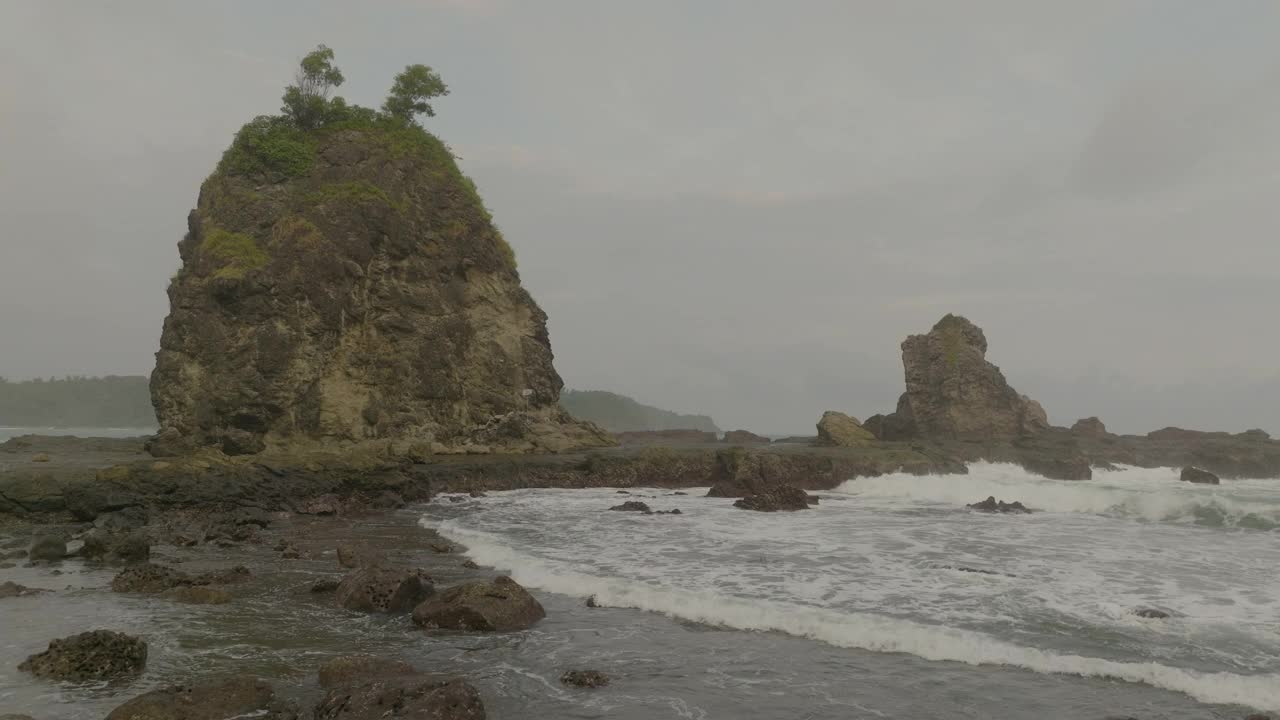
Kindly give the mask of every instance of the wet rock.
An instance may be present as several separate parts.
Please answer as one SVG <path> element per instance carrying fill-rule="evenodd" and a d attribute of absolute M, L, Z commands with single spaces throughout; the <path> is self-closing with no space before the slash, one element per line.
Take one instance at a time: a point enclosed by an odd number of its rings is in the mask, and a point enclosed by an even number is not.
<path fill-rule="evenodd" d="M 1024 506 L 1021 502 L 1017 501 L 1009 503 L 1002 501 L 998 501 L 993 496 L 989 496 L 987 499 L 976 503 L 968 504 L 968 508 L 976 511 L 992 513 L 1031 513 L 1032 511 Z"/>
<path fill-rule="evenodd" d="M 615 494 L 628 495 L 632 494 L 629 491 L 625 490 L 617 490 L 616 489 Z"/>
<path fill-rule="evenodd" d="M 420 718 L 424 720 L 485 720 L 486 715 L 482 700 L 475 688 L 460 679 L 444 680 L 428 675 L 401 676 L 385 679 L 381 678 L 330 689 L 313 711 L 313 720 L 384 720 L 396 718 Z"/>
<path fill-rule="evenodd" d="M 1220 484 L 1220 480 L 1218 476 L 1210 472 L 1194 467 L 1185 467 L 1181 469 L 1180 481 L 1198 484 L 1209 484 L 1216 485 Z"/>
<path fill-rule="evenodd" d="M 98 630 L 51 641 L 47 651 L 28 657 L 18 668 L 40 677 L 73 681 L 103 680 L 140 672 L 145 667 L 147 656 L 147 645 L 145 641 L 125 634 L 106 630 Z"/>
<path fill-rule="evenodd" d="M 65 539 L 60 536 L 47 534 L 38 536 L 34 539 L 28 553 L 29 559 L 33 561 L 60 561 L 66 557 L 67 551 Z"/>
<path fill-rule="evenodd" d="M 193 584 L 194 578 L 187 573 L 173 568 L 152 563 L 147 563 L 125 569 L 114 577 L 111 583 L 112 590 L 116 592 L 127 592 L 157 594 L 182 586 Z"/>
<path fill-rule="evenodd" d="M 675 515 L 679 515 L 683 514 L 680 509 L 676 508 L 671 510 L 663 511 L 655 511 L 651 514 L 663 515 L 661 514 Z"/>
<path fill-rule="evenodd" d="M 842 447 L 863 447 L 876 441 L 875 436 L 853 417 L 836 411 L 826 411 L 817 424 L 818 439 L 816 444 L 825 446 Z"/>
<path fill-rule="evenodd" d="M 227 604 L 232 601 L 232 596 L 224 590 L 205 586 L 185 586 L 174 589 L 170 596 L 175 601 L 188 604 L 209 605 Z"/>
<path fill-rule="evenodd" d="M 1092 478 L 1092 469 L 1088 458 L 1082 455 L 1075 454 L 1067 457 L 1043 457 L 1039 456 L 1023 457 L 1020 461 L 1021 466 L 1028 471 L 1049 479 L 1077 481 L 1082 480 L 1088 480 Z"/>
<path fill-rule="evenodd" d="M 584 606 L 588 608 L 596 608 L 600 607 L 597 599 L 595 595 L 591 595 L 584 601 Z"/>
<path fill-rule="evenodd" d="M 605 686 L 609 684 L 610 680 L 609 676 L 601 672 L 593 670 L 571 670 L 566 672 L 561 676 L 560 681 L 562 684 L 582 688 L 596 688 Z"/>
<path fill-rule="evenodd" d="M 676 496 L 686 496 L 689 494 L 688 493 L 681 491 L 676 491 L 671 493 L 671 495 Z"/>
<path fill-rule="evenodd" d="M 419 626 L 430 629 L 489 631 L 514 631 L 528 628 L 546 615 L 543 607 L 527 590 L 508 577 L 502 576 L 491 582 L 470 583 L 451 587 L 422 603 L 413 611 L 413 620 Z"/>
<path fill-rule="evenodd" d="M 363 679 L 372 679 L 395 675 L 417 674 L 416 668 L 404 661 L 368 655 L 352 655 L 333 659 L 321 666 L 318 672 L 319 685 L 323 688 L 329 688 Z"/>
<path fill-rule="evenodd" d="M 806 502 L 810 505 L 816 505 L 820 504 L 820 497 L 816 495 L 806 495 Z"/>
<path fill-rule="evenodd" d="M 1102 437 L 1108 434 L 1105 425 L 1097 416 L 1079 419 L 1071 426 L 1070 430 L 1073 434 L 1091 437 Z"/>
<path fill-rule="evenodd" d="M 734 502 L 734 507 L 749 510 L 767 512 L 804 510 L 809 508 L 808 496 L 803 490 L 790 486 L 783 485 L 766 491 L 749 495 Z"/>
<path fill-rule="evenodd" d="M 230 678 L 201 681 L 168 687 L 145 693 L 119 706 L 108 715 L 106 720 L 225 720 L 229 718 L 252 718 L 256 720 L 297 720 L 301 717 L 296 706 L 276 696 L 271 686 L 264 681 L 248 676 L 235 676 Z"/>
<path fill-rule="evenodd" d="M 298 514 L 311 515 L 334 515 L 339 514 L 341 507 L 341 500 L 335 495 L 329 494 L 307 500 L 301 503 L 297 508 Z"/>
<path fill-rule="evenodd" d="M 326 593 L 336 591 L 340 584 L 340 580 L 336 579 L 322 579 L 314 582 L 309 589 L 311 593 Z"/>
<path fill-rule="evenodd" d="M 357 569 L 343 578 L 336 590 L 335 602 L 344 609 L 366 612 L 386 612 L 391 613 L 408 612 L 435 592 L 433 584 L 418 571 L 405 568 L 378 566 Z"/>
<path fill-rule="evenodd" d="M 727 431 L 721 441 L 726 444 L 744 445 L 757 444 L 767 444 L 771 442 L 769 438 L 753 433 L 749 431 L 740 429 L 738 430 Z"/>
<path fill-rule="evenodd" d="M 121 533 L 136 530 L 146 525 L 150 520 L 149 514 L 145 509 L 138 507 L 130 507 L 119 510 L 103 513 L 97 516 L 93 522 L 95 528 L 111 533 Z"/>
<path fill-rule="evenodd" d="M 129 563 L 146 562 L 150 556 L 150 544 L 144 532 L 109 533 L 100 529 L 96 529 L 85 535 L 79 555 L 85 559 L 109 563 Z"/>
<path fill-rule="evenodd" d="M 646 503 L 639 501 L 627 501 L 622 504 L 610 507 L 609 511 L 638 512 L 652 515 L 652 511 Z"/>
<path fill-rule="evenodd" d="M 487 497 L 487 494 L 485 492 L 477 490 L 473 490 L 468 494 L 472 498 L 480 498 Z"/>
<path fill-rule="evenodd" d="M 1152 608 L 1141 608 L 1136 610 L 1134 614 L 1141 618 L 1150 619 L 1166 619 L 1170 617 L 1170 614 L 1164 611 Z"/>
<path fill-rule="evenodd" d="M 41 589 L 31 588 L 9 581 L 0 583 L 0 599 L 16 597 L 20 597 L 42 593 L 48 591 Z"/>
<path fill-rule="evenodd" d="M 462 563 L 462 567 L 468 569 L 478 569 L 479 565 L 471 560 L 467 560 Z"/>

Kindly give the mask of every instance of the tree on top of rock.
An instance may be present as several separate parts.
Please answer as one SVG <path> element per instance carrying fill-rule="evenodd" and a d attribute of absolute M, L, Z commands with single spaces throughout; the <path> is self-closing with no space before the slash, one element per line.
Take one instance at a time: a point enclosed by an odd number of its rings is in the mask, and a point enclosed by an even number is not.
<path fill-rule="evenodd" d="M 382 108 L 384 114 L 408 123 L 415 123 L 415 115 L 422 114 L 433 117 L 436 113 L 428 101 L 434 98 L 447 95 L 449 91 L 439 74 L 426 65 L 415 64 L 408 66 L 396 76 L 393 86 Z"/>
<path fill-rule="evenodd" d="M 283 103 L 282 112 L 299 128 L 309 130 L 324 124 L 333 106 L 346 109 L 346 101 L 339 97 L 329 100 L 329 93 L 344 82 L 344 77 L 340 70 L 333 64 L 334 54 L 333 50 L 322 44 L 301 60 L 294 84 L 287 87 L 282 99 Z"/>

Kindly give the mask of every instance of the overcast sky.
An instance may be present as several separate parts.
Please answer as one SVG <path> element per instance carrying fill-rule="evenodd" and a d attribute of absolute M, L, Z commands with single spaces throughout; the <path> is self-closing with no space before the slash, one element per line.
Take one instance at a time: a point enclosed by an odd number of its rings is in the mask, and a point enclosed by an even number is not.
<path fill-rule="evenodd" d="M 330 45 L 348 80 L 340 95 L 376 107 L 399 68 L 418 61 L 434 66 L 453 88 L 426 125 L 454 147 L 517 253 L 523 281 L 548 313 L 557 366 L 570 388 L 615 390 L 669 409 L 710 414 L 723 426 L 770 432 L 804 432 L 829 407 L 862 417 L 891 408 L 902 387 L 899 342 L 952 311 L 985 328 L 994 361 L 1059 424 L 1096 413 L 1117 430 L 1144 431 L 1166 425 L 1280 431 L 1280 4 L 1270 0 L 1050 2 L 646 0 L 435 0 L 219 2 L 0 1 L 0 376 L 150 372 L 188 209 L 236 129 L 254 115 L 275 112 L 298 59 L 319 42 Z"/>

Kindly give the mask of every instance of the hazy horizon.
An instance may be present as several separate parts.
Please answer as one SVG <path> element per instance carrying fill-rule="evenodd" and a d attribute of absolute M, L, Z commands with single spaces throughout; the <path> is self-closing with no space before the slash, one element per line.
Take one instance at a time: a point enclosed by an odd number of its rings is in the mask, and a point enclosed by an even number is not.
<path fill-rule="evenodd" d="M 722 428 L 783 434 L 809 431 L 825 408 L 864 417 L 892 409 L 903 384 L 899 344 L 949 312 L 965 315 L 986 330 L 990 356 L 1017 389 L 1041 401 L 1056 425 L 1097 414 L 1116 432 L 1144 432 L 1168 425 L 1237 431 L 1259 426 L 1280 435 L 1280 337 L 1273 314 L 1280 301 L 1280 206 L 1272 199 L 1280 185 L 1280 6 L 1266 2 L 1090 2 L 1048 7 L 1009 2 L 879 4 L 818 1 L 752 7 L 732 2 L 618 4 L 497 0 L 393 0 L 368 10 L 340 2 L 67 5 L 20 0 L 0 5 L 0 334 L 0 377 L 150 373 L 188 210 L 233 133 L 254 115 L 274 113 L 299 57 L 320 42 L 332 47 L 348 80 L 338 94 L 376 106 L 393 74 L 408 63 L 430 63 L 453 89 L 424 124 L 453 147 L 516 252 L 523 282 L 547 313 L 557 368 L 569 388 L 609 390 L 670 411 L 711 415 Z"/>

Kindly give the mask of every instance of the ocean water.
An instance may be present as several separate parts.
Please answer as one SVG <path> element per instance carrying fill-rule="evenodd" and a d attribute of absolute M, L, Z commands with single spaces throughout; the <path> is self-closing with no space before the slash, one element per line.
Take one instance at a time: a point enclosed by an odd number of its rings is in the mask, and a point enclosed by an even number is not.
<path fill-rule="evenodd" d="M 766 514 L 734 509 L 730 500 L 635 489 L 655 510 L 679 508 L 683 514 L 646 516 L 605 510 L 628 497 L 609 490 L 516 490 L 464 503 L 431 505 L 421 522 L 467 547 L 469 556 L 568 606 L 592 594 L 605 609 L 575 611 L 581 619 L 596 611 L 635 625 L 635 633 L 615 635 L 592 654 L 601 670 L 678 672 L 680 692 L 656 690 L 645 711 L 608 717 L 774 718 L 913 717 L 1094 718 L 1125 714 L 1141 718 L 1241 718 L 1250 711 L 1280 711 L 1280 484 L 1270 481 L 1227 481 L 1216 487 L 1180 483 L 1174 469 L 1122 468 L 1083 482 L 1050 481 L 1005 464 L 976 464 L 968 476 L 888 476 L 848 481 L 807 512 Z M 989 495 L 1036 509 L 1031 515 L 987 515 L 964 507 Z M 541 643 L 563 644 L 533 633 L 524 652 L 537 656 Z M 1143 619 L 1134 612 L 1149 607 L 1170 613 L 1166 620 Z M 705 638 L 701 643 L 674 642 L 691 627 Z M 596 717 L 589 702 L 577 714 L 548 716 Z"/>

